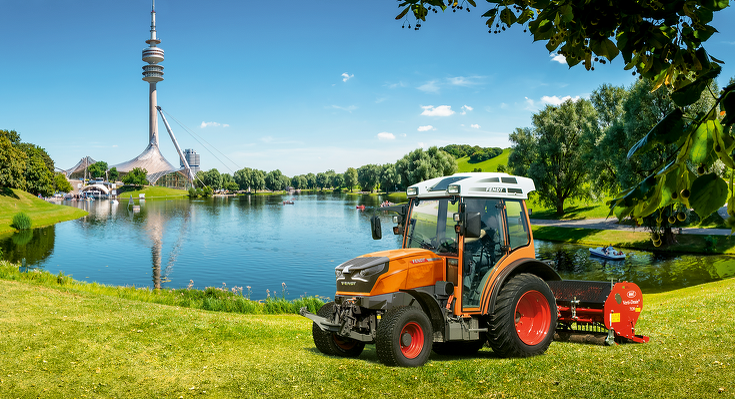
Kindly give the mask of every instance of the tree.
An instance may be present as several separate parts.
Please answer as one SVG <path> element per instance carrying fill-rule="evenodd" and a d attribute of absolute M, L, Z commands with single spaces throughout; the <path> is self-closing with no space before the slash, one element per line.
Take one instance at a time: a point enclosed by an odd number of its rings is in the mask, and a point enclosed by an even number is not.
<path fill-rule="evenodd" d="M 589 101 L 582 99 L 577 101 L 567 100 L 558 107 L 550 105 L 532 117 L 534 127 L 530 137 L 521 136 L 521 141 L 525 146 L 513 146 L 513 154 L 518 153 L 518 157 L 526 159 L 530 162 L 527 172 L 529 177 L 533 179 L 540 199 L 543 203 L 555 206 L 557 215 L 564 215 L 564 202 L 571 198 L 583 198 L 586 194 L 582 186 L 587 176 L 587 168 L 582 154 L 590 149 L 598 130 L 595 110 Z M 515 159 L 512 164 L 515 173 L 525 171 L 525 166 L 519 165 Z M 533 147 L 532 155 L 521 153 L 529 143 Z M 512 142 L 516 136 L 511 135 Z"/>
<path fill-rule="evenodd" d="M 56 173 L 54 176 L 54 187 L 56 192 L 63 192 L 67 193 L 73 191 L 73 187 L 72 186 L 63 173 Z"/>
<path fill-rule="evenodd" d="M 146 169 L 141 169 L 143 168 L 136 167 L 125 175 L 122 179 L 123 183 L 136 186 L 140 186 L 149 184 L 146 177 L 148 173 Z"/>
<path fill-rule="evenodd" d="M 340 188 L 345 187 L 345 185 L 344 174 L 336 174 L 332 176 L 332 183 L 331 181 L 332 186 L 336 189 Z"/>
<path fill-rule="evenodd" d="M 214 190 L 218 190 L 222 188 L 222 177 L 216 167 L 205 172 L 201 175 L 201 179 L 206 186 L 211 188 Z"/>
<path fill-rule="evenodd" d="M 290 185 L 292 179 L 285 175 L 281 175 L 280 178 L 280 189 L 283 190 L 288 189 Z"/>
<path fill-rule="evenodd" d="M 489 0 L 494 5 L 483 15 L 491 32 L 498 33 L 513 25 L 525 26 L 537 41 L 546 42 L 546 49 L 564 56 L 569 67 L 582 63 L 587 70 L 594 70 L 595 64 L 604 64 L 622 54 L 626 69 L 653 83 L 652 90 L 667 89 L 676 108 L 664 117 L 642 138 L 631 147 L 626 156 L 630 159 L 654 150 L 655 144 L 676 145 L 676 157 L 669 162 L 658 165 L 642 180 L 624 190 L 611 203 L 611 212 L 620 218 L 628 216 L 640 219 L 657 211 L 662 195 L 675 189 L 686 194 L 673 200 L 684 206 L 693 208 L 702 217 L 709 215 L 727 201 L 729 215 L 735 216 L 735 198 L 727 193 L 735 191 L 732 178 L 728 185 L 711 173 L 691 176 L 686 166 L 690 163 L 705 171 L 718 159 L 732 171 L 735 167 L 732 151 L 735 147 L 732 127 L 735 122 L 735 84 L 730 84 L 718 93 L 712 93 L 713 104 L 709 111 L 698 114 L 686 113 L 684 108 L 698 101 L 713 79 L 720 75 L 722 62 L 707 52 L 703 45 L 717 30 L 709 24 L 713 19 L 713 14 L 729 6 L 729 0 L 689 0 L 612 2 L 607 0 L 593 0 L 573 2 L 562 0 Z M 406 0 L 401 3 L 404 8 L 396 18 L 401 19 L 411 11 L 414 18 L 424 22 L 430 10 L 462 7 L 466 2 L 435 0 Z M 735 217 L 727 220 L 735 233 Z"/>
<path fill-rule="evenodd" d="M 457 163 L 453 156 L 446 152 L 440 150 L 436 147 L 431 147 L 426 151 L 420 148 L 411 152 L 396 162 L 395 166 L 396 172 L 401 180 L 401 184 L 406 187 L 421 181 L 437 177 L 450 175 L 455 173 L 457 169 Z"/>
<path fill-rule="evenodd" d="M 379 165 L 371 164 L 362 166 L 357 169 L 358 182 L 364 192 L 365 191 L 372 192 L 379 182 L 382 169 Z"/>
<path fill-rule="evenodd" d="M 46 197 L 51 196 L 54 192 L 54 186 L 53 173 L 49 171 L 41 155 L 34 151 L 32 151 L 26 164 L 25 176 L 26 184 L 26 191 L 36 195 L 40 195 Z"/>
<path fill-rule="evenodd" d="M 266 187 L 272 191 L 282 190 L 281 183 L 281 178 L 282 174 L 280 170 L 276 169 L 268 173 L 265 177 L 265 183 Z"/>
<path fill-rule="evenodd" d="M 105 176 L 105 172 L 107 171 L 108 166 L 107 162 L 101 161 L 99 161 L 89 166 L 87 169 L 90 174 L 92 178 L 97 178 Z"/>
<path fill-rule="evenodd" d="M 352 192 L 353 188 L 357 183 L 358 185 L 358 173 L 356 169 L 352 167 L 350 167 L 345 171 L 344 176 L 344 183 L 345 187 L 349 188 L 350 192 Z"/>
<path fill-rule="evenodd" d="M 265 181 L 265 171 L 255 169 L 252 171 L 250 183 L 253 190 L 257 192 L 259 190 L 264 190 L 266 186 Z"/>
<path fill-rule="evenodd" d="M 317 181 L 316 176 L 315 174 L 310 172 L 306 176 L 307 183 L 307 187 L 310 189 L 315 189 L 317 186 Z"/>
<path fill-rule="evenodd" d="M 381 190 L 387 193 L 391 191 L 397 191 L 400 185 L 400 178 L 396 171 L 395 164 L 388 163 L 381 166 L 380 185 Z"/>
<path fill-rule="evenodd" d="M 320 172 L 316 174 L 316 187 L 322 190 L 323 190 L 328 187 L 329 183 L 329 179 L 328 175 L 322 172 Z"/>
<path fill-rule="evenodd" d="M 244 168 L 235 172 L 234 177 L 235 181 L 241 189 L 245 190 L 245 189 L 249 190 L 251 188 L 252 184 L 251 180 L 253 171 L 249 168 Z"/>
<path fill-rule="evenodd" d="M 0 187 L 14 188 L 24 190 L 26 189 L 25 170 L 28 157 L 25 153 L 14 146 L 9 133 L 15 133 L 15 131 L 0 131 L 4 135 L 0 135 Z"/>
<path fill-rule="evenodd" d="M 110 182 L 116 182 L 119 178 L 119 173 L 116 168 L 117 167 L 113 167 L 109 169 L 108 174 L 108 178 Z"/>

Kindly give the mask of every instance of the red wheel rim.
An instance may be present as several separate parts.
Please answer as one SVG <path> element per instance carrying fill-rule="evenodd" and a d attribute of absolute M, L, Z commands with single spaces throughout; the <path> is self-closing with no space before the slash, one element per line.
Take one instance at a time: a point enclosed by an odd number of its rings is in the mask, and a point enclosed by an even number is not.
<path fill-rule="evenodd" d="M 538 344 L 544 340 L 547 336 L 550 323 L 551 315 L 549 303 L 545 296 L 536 290 L 524 293 L 517 303 L 515 310 L 515 326 L 518 336 L 524 344 L 531 346 Z"/>
<path fill-rule="evenodd" d="M 415 322 L 410 322 L 403 327 L 400 334 L 399 339 L 401 351 L 406 358 L 411 359 L 416 358 L 421 353 L 424 346 L 424 334 L 420 325 Z M 406 345 L 404 343 L 404 335 L 410 336 L 410 343 Z"/>
<path fill-rule="evenodd" d="M 332 335 L 334 343 L 339 347 L 344 350 L 349 350 L 355 347 L 357 341 L 353 340 L 342 340 L 338 335 L 334 334 Z"/>

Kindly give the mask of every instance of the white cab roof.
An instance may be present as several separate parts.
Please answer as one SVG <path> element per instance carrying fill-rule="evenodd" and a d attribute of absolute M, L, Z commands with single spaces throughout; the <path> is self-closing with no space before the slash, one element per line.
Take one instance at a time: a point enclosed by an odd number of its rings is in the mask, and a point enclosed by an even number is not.
<path fill-rule="evenodd" d="M 431 198 L 458 195 L 465 197 L 528 199 L 528 193 L 535 190 L 535 186 L 533 180 L 529 178 L 509 175 L 505 173 L 495 173 L 473 172 L 471 173 L 459 173 L 449 176 L 440 177 L 424 181 L 410 186 L 407 191 L 409 198 Z M 448 193 L 449 186 L 459 186 L 459 193 L 454 192 Z M 411 192 L 416 188 L 416 194 Z"/>

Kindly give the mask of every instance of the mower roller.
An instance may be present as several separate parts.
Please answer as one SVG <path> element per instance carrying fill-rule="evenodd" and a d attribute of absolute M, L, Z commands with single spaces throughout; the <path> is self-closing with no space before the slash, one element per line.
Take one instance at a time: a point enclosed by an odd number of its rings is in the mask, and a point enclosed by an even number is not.
<path fill-rule="evenodd" d="M 554 294 L 559 314 L 555 336 L 555 340 L 572 342 L 602 344 L 612 345 L 616 342 L 629 342 L 644 343 L 649 341 L 648 337 L 635 334 L 635 325 L 642 310 L 642 294 L 640 289 L 636 284 L 629 282 L 618 282 L 568 281 L 549 281 L 548 284 Z"/>
<path fill-rule="evenodd" d="M 550 263 L 537 259 L 525 200 L 536 187 L 531 179 L 500 173 L 462 173 L 435 178 L 412 185 L 407 190 L 408 203 L 377 209 L 395 212 L 393 234 L 401 236 L 401 248 L 362 255 L 335 266 L 335 301 L 325 304 L 315 315 L 302 308 L 301 314 L 313 321 L 312 332 L 315 345 L 323 354 L 345 357 L 358 357 L 367 344 L 375 344 L 377 358 L 386 365 L 409 367 L 420 366 L 428 360 L 432 351 L 439 355 L 471 355 L 487 344 L 498 357 L 526 357 L 544 354 L 554 338 L 576 342 L 612 343 L 617 342 L 647 342 L 649 338 L 635 334 L 635 325 L 642 308 L 642 294 L 636 284 L 577 281 L 563 281 Z M 382 238 L 381 219 L 376 215 L 371 218 L 372 239 Z"/>

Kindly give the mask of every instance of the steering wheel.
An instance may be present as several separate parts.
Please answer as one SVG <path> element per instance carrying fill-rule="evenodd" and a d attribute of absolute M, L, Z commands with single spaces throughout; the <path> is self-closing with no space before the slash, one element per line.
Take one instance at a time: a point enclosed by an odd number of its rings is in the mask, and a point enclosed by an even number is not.
<path fill-rule="evenodd" d="M 454 239 L 449 237 L 445 237 L 445 238 L 441 240 L 437 246 L 437 249 L 441 252 L 452 252 L 453 249 L 456 250 L 456 243 Z"/>

